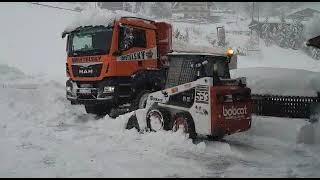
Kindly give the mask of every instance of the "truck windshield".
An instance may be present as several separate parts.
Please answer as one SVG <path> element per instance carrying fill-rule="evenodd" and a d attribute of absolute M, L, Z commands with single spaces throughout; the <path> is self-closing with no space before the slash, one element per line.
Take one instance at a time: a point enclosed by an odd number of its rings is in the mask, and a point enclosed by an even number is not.
<path fill-rule="evenodd" d="M 97 27 L 89 27 L 81 29 L 70 34 L 70 36 L 68 42 L 68 55 L 70 56 L 91 55 L 100 55 L 107 54 L 109 53 L 112 39 L 112 27 L 109 27 L 99 26 Z"/>

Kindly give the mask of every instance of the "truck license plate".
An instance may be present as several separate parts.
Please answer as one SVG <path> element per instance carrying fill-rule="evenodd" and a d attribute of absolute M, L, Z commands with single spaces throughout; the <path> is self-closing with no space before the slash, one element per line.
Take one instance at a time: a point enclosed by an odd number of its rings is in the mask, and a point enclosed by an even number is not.
<path fill-rule="evenodd" d="M 84 94 L 90 94 L 91 93 L 91 89 L 79 89 L 79 93 Z"/>

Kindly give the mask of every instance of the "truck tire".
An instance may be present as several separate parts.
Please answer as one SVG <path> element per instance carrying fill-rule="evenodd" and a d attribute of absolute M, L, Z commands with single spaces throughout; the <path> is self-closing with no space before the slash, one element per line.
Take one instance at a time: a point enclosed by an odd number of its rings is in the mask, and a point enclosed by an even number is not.
<path fill-rule="evenodd" d="M 105 116 L 105 115 L 110 113 L 111 107 L 110 107 L 106 105 L 98 104 L 94 104 L 92 105 L 85 105 L 85 109 L 88 114 L 94 114 L 100 116 Z"/>
<path fill-rule="evenodd" d="M 152 92 L 148 90 L 145 90 L 141 91 L 141 92 L 137 94 L 136 98 L 134 98 L 134 99 L 131 106 L 131 110 L 133 111 L 138 109 L 142 109 L 145 108 L 148 96 L 148 95 Z"/>
<path fill-rule="evenodd" d="M 155 132 L 161 130 L 170 130 L 171 116 L 170 112 L 165 109 L 161 108 L 154 108 L 156 107 L 152 108 L 148 111 L 146 121 L 148 130 Z"/>
<path fill-rule="evenodd" d="M 172 131 L 176 132 L 177 131 L 181 128 L 183 127 L 183 130 L 185 134 L 189 134 L 189 138 L 194 139 L 195 139 L 197 135 L 195 131 L 195 127 L 194 122 L 192 117 L 189 113 L 185 112 L 180 112 L 176 114 L 175 114 L 172 121 L 171 126 Z"/>

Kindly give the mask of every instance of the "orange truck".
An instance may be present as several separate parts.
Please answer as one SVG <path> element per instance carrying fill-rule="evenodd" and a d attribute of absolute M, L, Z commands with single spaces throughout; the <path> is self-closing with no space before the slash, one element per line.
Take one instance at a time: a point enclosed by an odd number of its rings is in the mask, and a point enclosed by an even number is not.
<path fill-rule="evenodd" d="M 63 39 L 67 34 L 67 43 L 66 50 L 68 55 L 66 66 L 66 74 L 70 78 L 66 83 L 66 92 L 67 98 L 73 104 L 84 104 L 87 113 L 91 113 L 99 115 L 109 114 L 113 108 L 127 107 L 130 102 L 128 110 L 132 110 L 142 108 L 147 94 L 164 88 L 168 65 L 166 55 L 171 49 L 172 44 L 171 33 L 172 29 L 170 24 L 163 22 L 155 22 L 150 20 L 133 17 L 123 17 L 108 25 L 79 27 L 69 32 L 64 31 L 62 35 Z"/>

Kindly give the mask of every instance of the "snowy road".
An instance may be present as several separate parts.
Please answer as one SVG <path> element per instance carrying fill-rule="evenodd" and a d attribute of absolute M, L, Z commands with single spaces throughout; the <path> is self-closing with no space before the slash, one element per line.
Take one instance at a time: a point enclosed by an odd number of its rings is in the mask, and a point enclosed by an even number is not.
<path fill-rule="evenodd" d="M 250 131 L 246 133 L 234 135 L 227 138 L 225 142 L 213 142 L 202 140 L 194 144 L 179 133 L 161 132 L 146 134 L 140 134 L 133 130 L 124 130 L 124 124 L 130 113 L 114 119 L 107 117 L 96 119 L 92 116 L 85 114 L 83 106 L 71 106 L 65 98 L 64 83 L 41 81 L 35 84 L 35 80 L 22 81 L 11 81 L 11 86 L 1 86 L 0 91 L 0 107 L 1 111 L 0 132 L 0 158 L 2 162 L 0 166 L 0 177 L 7 177 L 319 177 L 320 159 L 319 146 L 297 144 L 293 142 L 285 142 L 269 137 L 253 135 Z M 254 122 L 258 121 L 263 117 L 254 117 Z M 253 123 L 253 128 L 260 128 Z M 29 89 L 22 89 L 25 85 Z"/>

